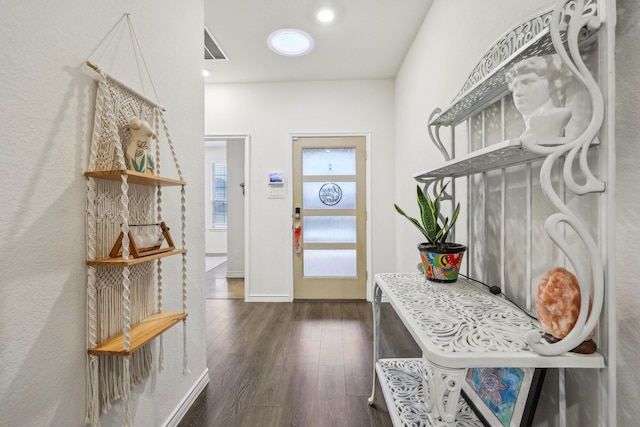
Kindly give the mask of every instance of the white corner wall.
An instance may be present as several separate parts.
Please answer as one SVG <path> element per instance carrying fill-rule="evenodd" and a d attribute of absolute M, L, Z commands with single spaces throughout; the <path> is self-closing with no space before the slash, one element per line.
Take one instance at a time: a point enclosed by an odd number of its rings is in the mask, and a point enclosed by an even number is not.
<path fill-rule="evenodd" d="M 371 138 L 370 162 L 372 174 L 370 183 L 372 211 L 368 214 L 372 224 L 392 224 L 394 220 L 393 202 L 394 164 L 394 101 L 392 80 L 372 80 L 368 81 L 340 81 L 205 85 L 205 134 L 250 135 L 250 180 L 246 187 L 249 204 L 248 250 L 249 254 L 247 300 L 288 301 L 292 299 L 292 203 L 290 182 L 286 186 L 288 193 L 284 199 L 267 199 L 267 181 L 269 171 L 284 171 L 285 182 L 291 179 L 291 134 L 369 133 Z M 370 243 L 373 268 L 368 277 L 378 272 L 394 270 L 394 239 L 392 226 L 374 228 Z"/>
<path fill-rule="evenodd" d="M 640 199 L 637 187 L 640 176 L 638 165 L 640 158 L 640 56 L 638 55 L 640 43 L 640 3 L 636 0 L 617 0 L 616 60 L 616 94 L 617 182 L 616 186 L 617 218 L 616 245 L 617 317 L 618 328 L 617 341 L 618 345 L 617 362 L 617 413 L 619 427 L 638 425 L 640 418 L 640 367 L 638 360 L 640 349 L 640 269 L 640 265 L 637 261 L 640 250 Z"/>
<path fill-rule="evenodd" d="M 0 367 L 0 426 L 83 426 L 85 418 L 85 389 L 86 321 L 85 176 L 92 130 L 96 83 L 79 68 L 124 13 L 129 11 L 161 104 L 166 107 L 166 118 L 187 185 L 188 307 L 188 355 L 190 375 L 182 376 L 182 327 L 169 330 L 164 337 L 165 372 L 154 371 L 147 380 L 132 390 L 131 412 L 135 426 L 163 426 L 206 371 L 205 349 L 204 262 L 202 162 L 203 152 L 202 36 L 203 1 L 178 2 L 145 0 L 98 2 L 70 0 L 63 2 L 3 2 L 0 15 L 0 120 L 2 181 L 0 211 Z M 181 308 L 179 263 L 166 263 L 163 306 Z M 122 425 L 122 405 L 119 401 L 102 419 L 102 426 Z M 136 86 L 139 74 L 123 71 L 116 76 Z M 181 229 L 178 221 L 171 217 L 173 231 Z M 169 175 L 168 157 L 163 162 Z M 171 207 L 166 203 L 164 209 L 168 216 Z M 109 71 L 109 63 L 98 63 Z"/>
<path fill-rule="evenodd" d="M 428 141 L 426 126 L 428 116 L 434 108 L 447 106 L 455 96 L 482 53 L 510 26 L 552 2 L 544 0 L 517 2 L 506 0 L 490 0 L 457 2 L 435 0 L 396 80 L 396 200 L 401 206 L 414 204 L 414 182 L 410 174 L 440 163 L 442 156 Z M 615 262 L 618 321 L 617 352 L 617 426 L 635 426 L 640 416 L 640 390 L 640 368 L 636 362 L 640 347 L 639 287 L 640 265 L 634 261 L 640 246 L 640 203 L 633 186 L 640 178 L 637 161 L 640 157 L 640 122 L 638 114 L 640 110 L 640 60 L 636 54 L 640 41 L 640 4 L 635 0 L 617 0 L 616 76 L 617 210 L 617 258 Z M 568 400 L 568 426 L 598 425 L 598 418 L 606 420 L 606 414 L 597 414 L 597 387 L 592 380 L 596 373 L 570 369 L 567 386 Z M 396 266 L 398 270 L 413 269 L 417 261 L 414 248 L 419 239 L 411 225 L 396 217 Z M 557 426 L 555 392 L 557 377 L 554 371 L 550 371 L 545 382 L 545 388 L 533 426 Z"/>

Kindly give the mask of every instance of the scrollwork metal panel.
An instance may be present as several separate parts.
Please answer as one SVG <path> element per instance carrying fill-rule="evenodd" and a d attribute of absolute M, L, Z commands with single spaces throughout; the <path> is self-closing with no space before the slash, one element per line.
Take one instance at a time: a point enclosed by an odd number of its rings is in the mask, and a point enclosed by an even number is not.
<path fill-rule="evenodd" d="M 553 11 L 546 9 L 537 15 L 509 30 L 502 36 L 486 51 L 470 74 L 462 88 L 449 107 L 428 120 L 431 125 L 455 125 L 503 96 L 508 92 L 504 77 L 509 65 L 528 57 L 546 55 L 554 52 L 555 48 L 550 36 L 550 27 Z M 560 6 L 560 13 L 564 16 L 575 15 L 577 9 L 585 19 L 597 18 L 597 0 L 589 0 L 585 1 L 573 0 L 568 2 L 564 0 Z M 597 29 L 591 25 L 587 25 L 579 28 L 575 35 L 571 35 L 579 46 L 589 45 L 593 40 Z M 567 33 L 563 32 L 559 34 L 563 41 L 567 38 Z"/>
<path fill-rule="evenodd" d="M 425 396 L 430 391 L 424 389 L 422 378 L 426 367 L 421 359 L 381 359 L 378 365 L 378 371 L 389 406 L 393 405 L 397 411 L 391 411 L 399 421 L 401 427 L 428 427 L 433 425 L 433 421 L 429 417 Z M 479 427 L 484 426 L 461 395 L 457 400 L 455 415 L 455 427 Z"/>
<path fill-rule="evenodd" d="M 457 283 L 448 285 L 430 282 L 420 273 L 407 273 L 405 274 L 387 274 L 377 276 L 378 283 L 381 283 L 385 293 L 392 295 L 402 306 L 403 312 L 410 316 L 429 342 L 428 345 L 437 351 L 445 353 L 494 352 L 531 352 L 525 337 L 526 333 L 531 330 L 540 330 L 539 324 L 520 310 L 500 301 L 488 293 L 480 292 L 475 286 L 465 283 L 460 277 Z"/>
<path fill-rule="evenodd" d="M 587 153 L 590 146 L 596 141 L 604 119 L 604 101 L 600 88 L 583 61 L 580 52 L 578 41 L 580 36 L 586 29 L 594 31 L 600 27 L 601 23 L 598 17 L 594 15 L 596 8 L 592 1 L 577 0 L 568 3 L 566 8 L 557 7 L 554 11 L 551 24 L 551 37 L 557 53 L 563 62 L 586 89 L 591 99 L 592 113 L 590 122 L 583 132 L 573 139 L 560 144 L 546 145 L 544 139 L 523 135 L 522 139 L 523 147 L 533 152 L 546 155 L 540 171 L 540 185 L 546 197 L 558 212 L 548 217 L 545 223 L 545 230 L 554 243 L 560 248 L 575 269 L 580 287 L 581 300 L 592 304 L 581 303 L 580 312 L 574 328 L 563 340 L 548 346 L 539 345 L 540 332 L 532 330 L 528 336 L 529 345 L 537 352 L 544 355 L 555 355 L 572 350 L 588 338 L 596 326 L 600 316 L 604 299 L 604 267 L 596 241 L 587 228 L 573 211 L 565 204 L 564 199 L 556 190 L 552 184 L 552 169 L 561 157 L 565 157 L 562 177 L 566 186 L 577 195 L 605 191 L 605 183 L 594 176 L 587 162 Z M 578 236 L 589 254 L 588 264 L 578 258 L 567 241 L 565 228 L 558 225 L 571 228 Z M 575 169 L 581 170 L 580 179 L 585 182 L 579 185 L 574 174 Z M 593 284 L 593 294 L 586 272 L 590 267 Z M 568 34 L 566 45 L 560 35 L 564 33 Z"/>

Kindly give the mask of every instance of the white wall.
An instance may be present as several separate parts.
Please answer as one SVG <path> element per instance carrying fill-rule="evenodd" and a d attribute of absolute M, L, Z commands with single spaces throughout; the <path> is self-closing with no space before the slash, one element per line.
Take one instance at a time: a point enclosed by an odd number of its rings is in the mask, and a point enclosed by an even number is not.
<path fill-rule="evenodd" d="M 246 143 L 244 138 L 236 138 L 234 139 L 229 139 L 227 145 L 228 183 L 228 218 L 227 251 L 228 256 L 227 265 L 227 277 L 241 278 L 245 278 L 245 198 L 240 184 L 245 182 L 245 145 Z"/>
<path fill-rule="evenodd" d="M 639 285 L 640 265 L 637 261 L 640 248 L 640 201 L 638 195 L 637 183 L 640 179 L 640 170 L 637 163 L 640 158 L 640 144 L 638 138 L 640 134 L 640 58 L 637 53 L 640 42 L 640 3 L 636 0 L 618 0 L 617 4 L 616 61 L 616 89 L 617 187 L 616 196 L 617 206 L 616 259 L 615 266 L 617 274 L 618 344 L 617 368 L 618 408 L 618 427 L 636 425 L 640 419 L 640 367 L 637 360 L 640 349 L 640 288 Z"/>
<path fill-rule="evenodd" d="M 377 80 L 373 81 L 338 81 L 293 83 L 205 85 L 205 133 L 210 134 L 245 134 L 251 137 L 250 162 L 251 182 L 247 183 L 247 196 L 249 200 L 249 255 L 250 262 L 248 275 L 249 285 L 246 299 L 291 300 L 292 239 L 291 235 L 292 215 L 291 185 L 285 199 L 267 199 L 267 181 L 269 171 L 283 171 L 287 180 L 291 178 L 291 133 L 371 133 L 372 209 L 369 217 L 372 223 L 393 224 L 394 117 L 393 80 Z M 371 244 L 374 270 L 368 275 L 384 271 L 393 271 L 394 238 L 392 227 L 374 228 Z"/>
<path fill-rule="evenodd" d="M 410 173 L 433 166 L 441 161 L 441 155 L 427 143 L 426 126 L 428 115 L 434 108 L 447 106 L 455 96 L 474 65 L 488 46 L 513 24 L 549 4 L 546 0 L 515 2 L 507 0 L 457 1 L 435 0 L 396 80 L 396 197 L 399 205 L 413 205 L 415 187 Z M 636 0 L 618 0 L 617 59 L 617 81 L 616 124 L 618 155 L 617 166 L 617 228 L 616 291 L 618 295 L 617 406 L 618 426 L 636 425 L 640 415 L 640 393 L 637 386 L 640 381 L 640 369 L 635 361 L 640 348 L 640 319 L 637 308 L 640 304 L 640 292 L 637 285 L 640 266 L 634 262 L 640 239 L 639 203 L 636 195 L 627 188 L 640 178 L 636 162 L 640 156 L 638 111 L 640 107 L 638 77 L 639 61 L 635 53 L 640 42 L 640 6 Z M 568 374 L 568 426 L 596 425 L 597 417 L 606 418 L 606 414 L 598 414 L 598 373 L 591 371 L 570 370 Z M 415 245 L 420 239 L 410 224 L 398 217 L 396 221 L 397 238 L 396 264 L 399 270 L 413 269 L 416 262 Z M 534 425 L 557 425 L 555 401 L 556 373 L 551 371 L 548 375 Z"/>
<path fill-rule="evenodd" d="M 62 2 L 2 2 L 0 17 L 0 119 L 2 184 L 0 188 L 0 326 L 0 426 L 83 426 L 85 417 L 86 299 L 85 198 L 85 177 L 92 129 L 96 82 L 80 71 L 80 66 L 125 12 L 129 11 L 162 105 L 187 184 L 188 295 L 188 354 L 191 374 L 182 376 L 182 327 L 173 328 L 164 335 L 165 372 L 153 372 L 148 380 L 133 389 L 130 408 L 135 426 L 162 426 L 205 371 L 204 272 L 202 222 L 202 177 L 203 136 L 202 52 L 203 2 L 137 1 L 92 2 L 73 0 Z M 168 281 L 180 270 L 166 262 L 164 307 L 180 309 L 179 282 Z M 102 426 L 122 425 L 122 406 L 119 401 L 102 419 Z M 136 85 L 139 74 L 125 70 L 117 76 Z M 179 222 L 166 203 L 163 210 L 171 217 L 172 230 L 179 230 Z M 107 61 L 99 64 L 109 69 Z"/>

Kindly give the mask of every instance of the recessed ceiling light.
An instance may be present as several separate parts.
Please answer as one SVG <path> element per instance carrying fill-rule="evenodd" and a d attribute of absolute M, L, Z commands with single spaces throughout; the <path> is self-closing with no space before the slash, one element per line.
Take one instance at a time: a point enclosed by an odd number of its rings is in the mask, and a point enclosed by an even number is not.
<path fill-rule="evenodd" d="M 320 22 L 325 23 L 329 23 L 333 21 L 335 17 L 335 13 L 332 9 L 328 8 L 320 8 L 316 13 L 316 17 Z"/>
<path fill-rule="evenodd" d="M 206 69 L 203 69 L 202 73 L 204 77 L 206 77 L 210 76 L 210 71 Z"/>
<path fill-rule="evenodd" d="M 314 46 L 314 42 L 310 35 L 300 30 L 294 29 L 282 29 L 272 32 L 268 37 L 267 42 L 271 50 L 283 56 L 301 56 L 310 52 Z"/>

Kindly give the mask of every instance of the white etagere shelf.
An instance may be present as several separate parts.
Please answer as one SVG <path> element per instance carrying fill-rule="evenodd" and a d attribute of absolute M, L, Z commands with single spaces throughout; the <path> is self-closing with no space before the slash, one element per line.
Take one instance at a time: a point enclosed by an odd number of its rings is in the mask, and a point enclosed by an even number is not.
<path fill-rule="evenodd" d="M 534 56 L 542 56 L 556 52 L 551 38 L 549 23 L 552 17 L 553 8 L 549 8 L 540 12 L 529 20 L 524 22 L 519 26 L 510 30 L 499 39 L 502 43 L 496 43 L 485 55 L 473 71 L 469 78 L 452 103 L 444 110 L 433 116 L 429 123 L 430 126 L 455 126 L 475 114 L 481 111 L 503 97 L 509 92 L 505 79 L 505 75 L 511 66 L 522 59 Z M 582 48 L 594 42 L 599 25 L 595 19 L 593 24 L 589 23 L 578 36 L 577 44 Z M 587 8 L 587 15 L 596 16 L 596 7 Z M 507 57 L 499 61 L 499 66 L 495 66 L 496 58 L 503 57 L 505 51 L 509 53 Z M 560 37 L 566 44 L 566 34 L 562 33 Z"/>
<path fill-rule="evenodd" d="M 415 173 L 413 176 L 417 181 L 421 182 L 426 179 L 467 176 L 475 173 L 479 173 L 527 162 L 542 158 L 542 155 L 531 152 L 524 148 L 520 139 L 513 139 L 492 145 L 446 162 L 434 168 Z"/>
<path fill-rule="evenodd" d="M 438 166 L 415 173 L 413 179 L 437 189 L 444 179 L 470 176 L 522 164 L 542 163 L 538 185 L 556 212 L 546 217 L 545 231 L 563 254 L 565 265 L 573 267 L 578 278 L 581 300 L 591 302 L 588 309 L 584 305 L 570 335 L 552 344 L 546 341 L 539 321 L 501 294 L 495 295 L 479 283 L 460 277 L 456 283 L 429 282 L 422 273 L 389 273 L 376 275 L 374 283 L 374 384 L 377 375 L 395 426 L 477 426 L 471 418 L 461 417 L 466 404 L 460 395 L 467 370 L 471 368 L 527 368 L 559 370 L 558 420 L 563 427 L 567 421 L 564 368 L 609 370 L 611 361 L 606 338 L 600 337 L 599 350 L 588 355 L 570 351 L 595 334 L 616 331 L 609 326 L 613 314 L 603 308 L 614 278 L 607 272 L 608 253 L 614 251 L 606 237 L 611 231 L 612 202 L 615 192 L 613 174 L 614 134 L 601 128 L 609 114 L 604 101 L 613 81 L 606 58 L 614 52 L 607 16 L 615 16 L 615 4 L 605 0 L 556 0 L 554 7 L 543 10 L 509 30 L 486 51 L 451 104 L 444 110 L 436 109 L 429 120 L 429 135 L 446 160 Z M 514 65 L 526 58 L 556 54 L 591 100 L 591 118 L 580 135 L 562 137 L 549 134 L 524 133 L 520 138 L 505 140 L 457 157 L 453 155 L 456 132 L 451 132 L 452 154 L 446 150 L 438 132 L 442 126 L 454 128 L 510 95 L 505 76 Z M 383 294 L 422 351 L 422 359 L 379 359 L 380 310 Z M 572 208 L 564 204 L 564 194 L 557 194 L 550 171 L 560 159 L 564 164 L 560 177 L 562 191 L 577 195 L 594 194 L 600 206 L 601 215 L 593 235 Z M 586 46 L 596 47 L 599 63 L 595 78 L 584 62 L 583 50 Z M 609 385 L 601 383 L 605 396 L 598 399 L 602 419 L 612 419 L 612 403 L 606 396 Z M 566 230 L 573 230 L 589 260 L 578 259 L 575 250 L 567 243 Z M 531 283 L 511 284 L 501 289 L 532 289 Z M 594 174 L 587 159 L 589 150 L 598 166 Z M 504 133 L 505 103 L 501 102 Z M 502 173 L 502 186 L 506 188 L 506 174 Z M 375 387 L 369 402 L 374 403 Z"/>
<path fill-rule="evenodd" d="M 545 155 L 528 150 L 522 143 L 522 140 L 518 138 L 500 142 L 475 151 L 443 163 L 433 168 L 415 173 L 413 176 L 418 182 L 427 182 L 426 180 L 437 178 L 452 178 L 468 176 L 473 174 L 480 173 L 543 159 Z M 597 140 L 590 147 L 597 147 Z"/>
<path fill-rule="evenodd" d="M 375 275 L 375 284 L 388 299 L 398 316 L 403 322 L 421 349 L 424 357 L 434 364 L 451 368 L 492 367 L 573 368 L 601 368 L 605 366 L 603 357 L 600 353 L 587 354 L 567 353 L 555 356 L 543 356 L 532 350 L 527 342 L 527 334 L 531 331 L 542 333 L 539 323 L 501 296 L 492 294 L 480 288 L 465 278 L 459 277 L 456 283 L 439 283 L 428 281 L 423 273 L 391 273 Z"/>
<path fill-rule="evenodd" d="M 376 365 L 376 370 L 386 402 L 391 406 L 389 410 L 394 426 L 411 427 L 428 427 L 433 425 L 429 417 L 425 400 L 425 393 L 422 379 L 424 367 L 422 359 L 414 358 L 407 358 L 403 359 L 380 359 Z M 477 416 L 462 396 L 458 400 L 455 421 L 456 427 L 483 427 L 484 425 Z"/>

